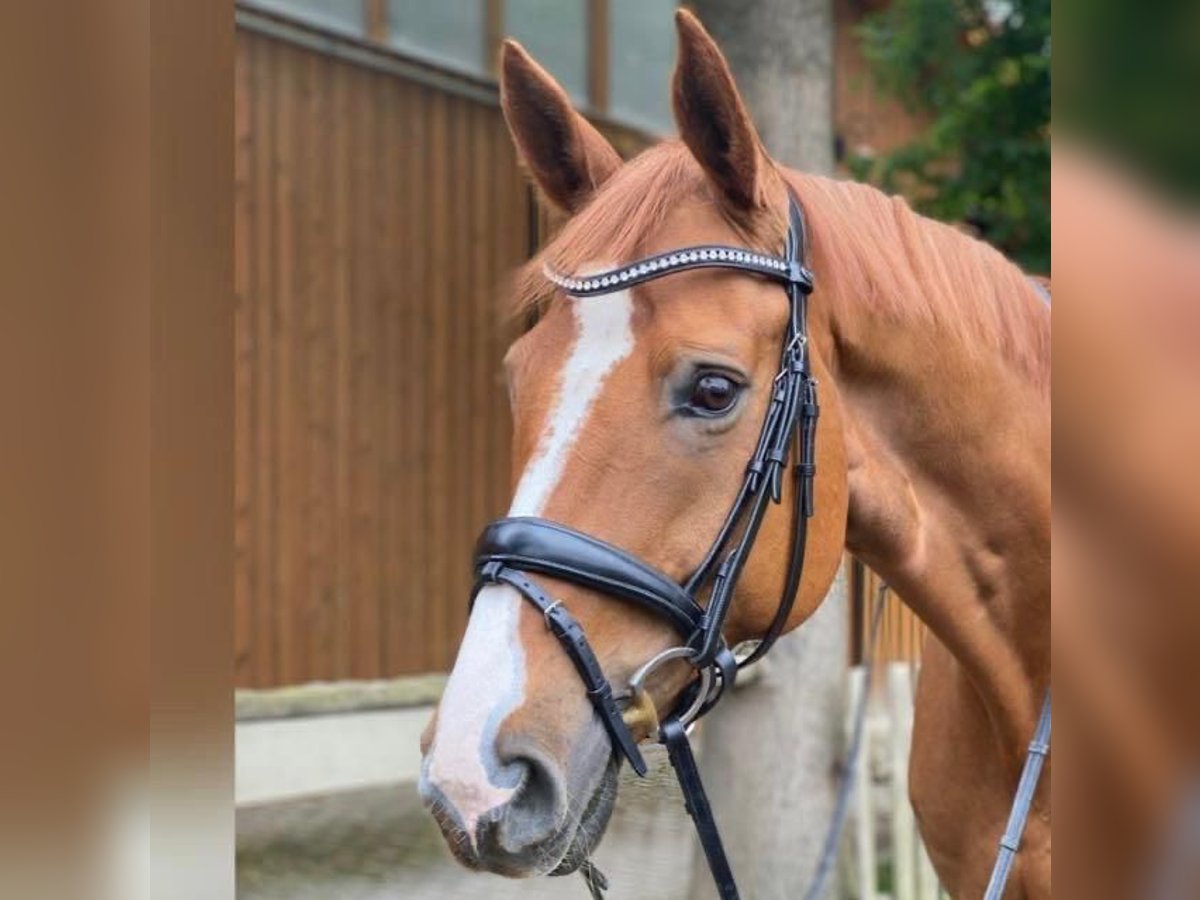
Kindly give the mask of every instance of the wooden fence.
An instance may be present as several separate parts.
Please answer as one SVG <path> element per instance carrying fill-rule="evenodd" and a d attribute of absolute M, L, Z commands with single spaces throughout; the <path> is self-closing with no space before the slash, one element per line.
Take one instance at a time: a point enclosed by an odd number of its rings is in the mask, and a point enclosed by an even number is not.
<path fill-rule="evenodd" d="M 508 339 L 494 301 L 501 278 L 529 253 L 530 202 L 497 109 L 477 102 L 245 30 L 238 35 L 236 263 L 237 293 L 237 681 L 252 687 L 332 678 L 368 678 L 446 668 L 465 619 L 471 542 L 480 523 L 503 510 L 509 490 L 509 424 L 500 363 Z"/>
<path fill-rule="evenodd" d="M 906 662 L 887 662 L 876 666 L 874 684 L 868 684 L 863 666 L 850 669 L 847 733 L 847 743 L 851 742 L 854 729 L 853 717 L 865 690 L 868 694 L 867 720 L 855 775 L 851 825 L 844 834 L 847 895 L 862 900 L 937 900 L 944 896 L 918 832 L 908 794 L 908 769 L 913 717 L 914 665 Z"/>
<path fill-rule="evenodd" d="M 886 591 L 879 630 L 873 651 L 870 645 L 870 624 L 882 579 L 858 561 L 851 559 L 848 563 L 850 567 L 851 617 L 849 658 L 852 664 L 861 664 L 869 653 L 881 664 L 893 662 L 919 662 L 923 645 L 929 634 L 928 628 L 903 602 L 893 591 Z"/>

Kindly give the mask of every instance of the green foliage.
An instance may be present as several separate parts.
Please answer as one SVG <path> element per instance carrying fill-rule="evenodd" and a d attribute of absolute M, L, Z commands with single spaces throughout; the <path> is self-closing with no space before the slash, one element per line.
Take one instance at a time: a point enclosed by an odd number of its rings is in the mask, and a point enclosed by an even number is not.
<path fill-rule="evenodd" d="M 1200 118 L 1198 105 L 1200 74 L 1200 4 L 1179 0 L 1147 6 L 1113 0 L 1087 0 L 1060 6 L 1058 14 L 1071 38 L 1070 55 L 1061 55 L 1055 88 L 1059 133 L 1102 149 L 1105 155 L 1132 168 L 1174 200 L 1200 206 Z"/>
<path fill-rule="evenodd" d="M 907 194 L 919 210 L 942 220 L 965 222 L 1009 256 L 1034 272 L 1050 270 L 1050 0 L 893 0 L 885 9 L 866 18 L 859 29 L 864 51 L 882 88 L 930 123 L 917 140 L 880 158 L 857 156 L 848 160 L 855 176 Z"/>

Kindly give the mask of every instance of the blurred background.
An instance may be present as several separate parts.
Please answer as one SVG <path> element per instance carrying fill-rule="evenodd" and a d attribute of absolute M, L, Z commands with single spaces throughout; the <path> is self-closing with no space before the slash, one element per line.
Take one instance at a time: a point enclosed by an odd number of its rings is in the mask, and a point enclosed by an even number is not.
<path fill-rule="evenodd" d="M 236 5 L 235 641 L 238 892 L 244 898 L 501 897 L 584 896 L 577 879 L 514 883 L 457 869 L 416 797 L 417 741 L 452 663 L 467 614 L 471 547 L 480 526 L 506 509 L 510 493 L 509 418 L 499 362 L 514 332 L 499 312 L 505 277 L 556 227 L 521 174 L 498 105 L 495 64 L 503 37 L 521 40 L 626 157 L 674 131 L 668 100 L 675 36 L 670 0 L 240 0 Z M 691 4 L 725 51 L 770 152 L 789 166 L 867 180 L 906 194 L 916 207 L 992 242 L 1031 271 L 1049 273 L 1050 24 L 1048 0 L 711 0 Z M 923 627 L 893 596 L 887 600 L 874 678 L 865 685 L 862 668 L 874 578 L 850 560 L 832 598 L 747 695 L 784 683 L 796 686 L 789 760 L 811 780 L 772 792 L 769 746 L 732 782 L 719 767 L 711 776 L 719 820 L 732 829 L 734 861 L 761 842 L 737 798 L 766 794 L 779 813 L 767 819 L 780 859 L 755 860 L 775 884 L 806 884 L 816 863 L 845 749 L 847 696 L 872 695 L 867 756 L 832 896 L 935 897 L 938 891 L 912 824 L 904 784 L 914 667 L 919 661 Z M 638 785 L 626 780 L 613 826 L 597 857 L 620 897 L 703 897 L 705 877 L 692 882 L 693 837 L 669 777 Z M 734 709 L 705 728 L 748 734 L 756 717 Z"/>

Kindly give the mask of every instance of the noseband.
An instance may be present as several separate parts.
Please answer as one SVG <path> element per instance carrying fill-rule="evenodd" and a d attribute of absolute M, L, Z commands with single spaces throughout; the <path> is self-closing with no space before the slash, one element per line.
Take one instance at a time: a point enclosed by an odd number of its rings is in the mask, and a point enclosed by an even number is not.
<path fill-rule="evenodd" d="M 807 300 L 814 282 L 804 263 L 806 233 L 803 212 L 789 190 L 789 228 L 782 258 L 732 246 L 704 245 L 669 251 L 585 278 L 546 270 L 548 279 L 566 294 L 584 301 L 683 271 L 707 268 L 734 270 L 782 284 L 789 302 L 789 317 L 769 403 L 756 446 L 747 464 L 740 490 L 716 537 L 695 571 L 681 584 L 650 565 L 615 546 L 564 525 L 536 517 L 507 517 L 488 524 L 475 547 L 477 580 L 471 601 L 486 584 L 507 584 L 536 606 L 576 667 L 589 698 L 614 745 L 641 777 L 648 769 L 627 721 L 648 725 L 666 746 L 722 899 L 736 900 L 738 894 L 690 747 L 687 727 L 710 710 L 734 682 L 738 671 L 762 657 L 779 636 L 791 612 L 803 568 L 808 520 L 813 514 L 814 444 L 818 410 L 815 379 L 811 376 L 806 322 Z M 576 619 L 530 575 L 549 576 L 636 604 L 664 618 L 680 635 L 681 644 L 652 658 L 633 675 L 627 691 L 614 692 Z M 732 650 L 721 633 L 740 577 L 770 502 L 780 503 L 784 473 L 793 443 L 796 447 L 794 514 L 790 558 L 784 589 L 773 620 L 762 638 Z M 676 659 L 686 660 L 698 673 L 675 707 L 661 722 L 644 686 L 649 675 L 659 666 Z M 589 867 L 589 884 L 598 896 Z"/>

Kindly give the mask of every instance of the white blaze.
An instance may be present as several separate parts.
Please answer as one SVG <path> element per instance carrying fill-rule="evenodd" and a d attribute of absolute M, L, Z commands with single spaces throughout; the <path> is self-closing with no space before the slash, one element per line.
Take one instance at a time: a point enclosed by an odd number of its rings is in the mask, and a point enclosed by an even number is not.
<path fill-rule="evenodd" d="M 479 817 L 510 799 L 517 785 L 507 778 L 495 751 L 495 734 L 506 716 L 524 702 L 524 653 L 518 634 L 519 610 L 524 601 L 511 586 L 486 586 L 478 594 L 459 653 L 442 698 L 434 740 L 423 767 L 421 790 L 436 786 L 461 817 L 472 842 Z M 632 300 L 627 290 L 599 297 L 571 300 L 578 335 L 560 374 L 557 402 L 548 417 L 536 451 L 522 475 L 508 514 L 512 516 L 539 516 L 562 477 L 571 450 L 610 371 L 633 350 Z"/>

